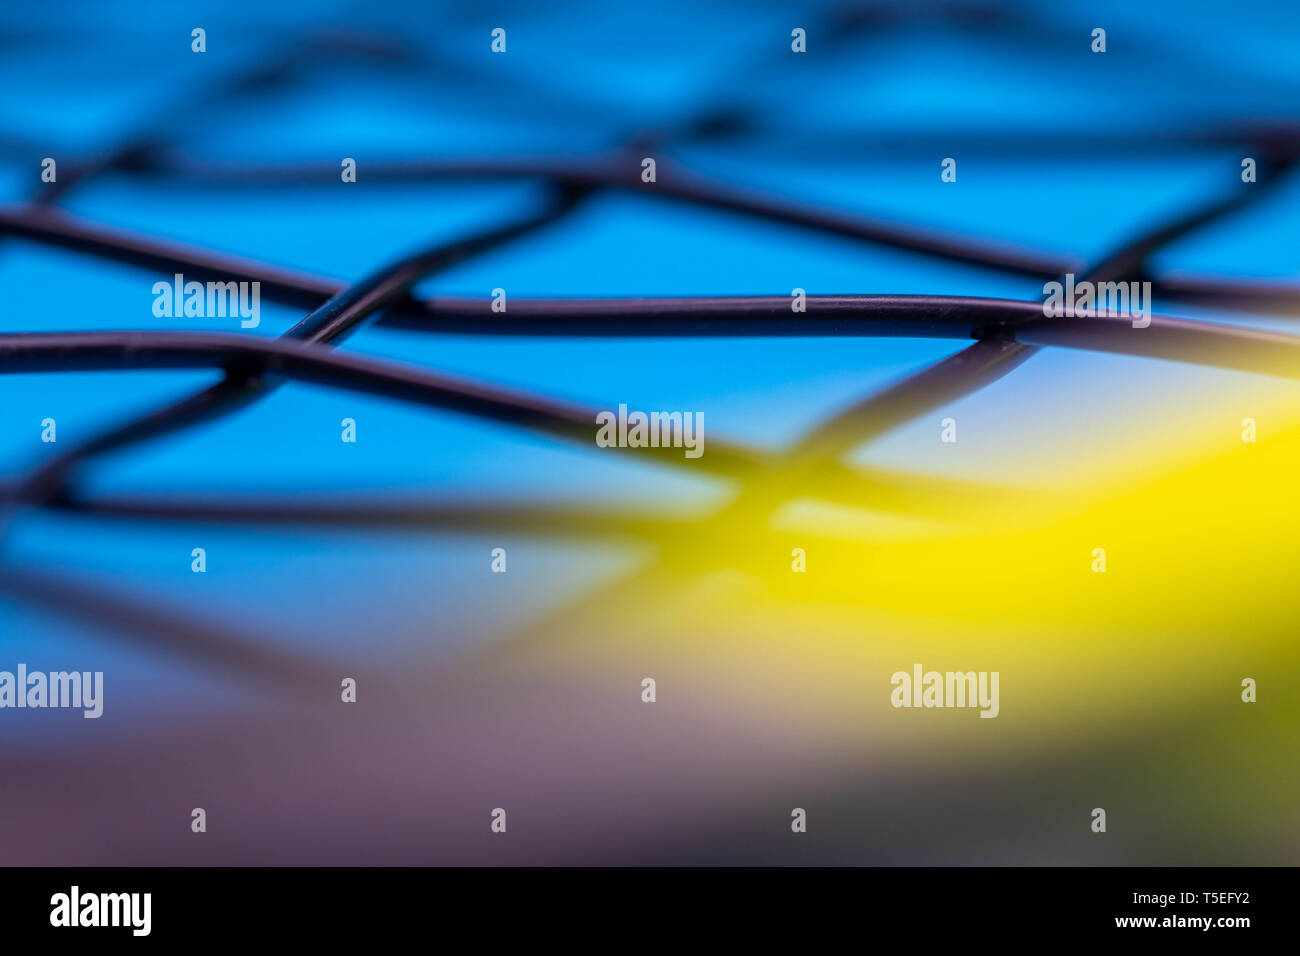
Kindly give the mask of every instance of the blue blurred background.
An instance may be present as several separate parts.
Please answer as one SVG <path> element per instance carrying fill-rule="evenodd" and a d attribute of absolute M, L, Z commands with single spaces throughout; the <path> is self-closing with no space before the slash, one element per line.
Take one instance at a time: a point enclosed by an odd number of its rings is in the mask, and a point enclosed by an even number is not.
<path fill-rule="evenodd" d="M 158 170 L 108 170 L 74 186 L 56 205 L 76 218 L 351 282 L 414 250 L 508 222 L 543 201 L 542 184 L 528 181 L 382 181 L 369 167 L 406 161 L 588 157 L 652 136 L 652 153 L 707 178 L 771 197 L 1058 254 L 1085 264 L 1236 181 L 1244 146 L 1231 135 L 1243 126 L 1292 129 L 1300 96 L 1300 8 L 1294 4 L 945 2 L 816 4 L 202 3 L 10 3 L 0 14 L 0 191 L 10 205 L 39 198 L 42 157 L 72 169 L 143 135 L 166 160 Z M 287 529 L 117 520 L 42 510 L 17 514 L 4 529 L 3 561 L 183 616 L 358 676 L 364 717 L 341 719 L 332 683 L 314 708 L 135 636 L 125 627 L 9 596 L 0 601 L 0 666 L 105 671 L 105 714 L 7 712 L 0 717 L 6 863 L 585 861 L 1057 862 L 1095 860 L 1095 848 L 1045 843 L 998 851 L 976 837 L 915 851 L 850 835 L 809 849 L 748 851 L 745 826 L 678 825 L 727 803 L 640 807 L 651 778 L 597 755 L 623 753 L 612 736 L 566 770 L 527 776 L 534 749 L 516 735 L 585 725 L 575 702 L 617 693 L 586 688 L 580 670 L 538 677 L 522 664 L 491 706 L 476 683 L 487 649 L 529 644 L 530 625 L 643 565 L 653 546 L 410 530 Z M 295 501 L 566 502 L 696 511 L 727 499 L 728 485 L 551 441 L 511 428 L 326 388 L 292 383 L 238 414 L 95 462 L 85 493 L 294 497 Z M 421 283 L 421 295 L 538 297 L 923 293 L 1038 298 L 1041 282 L 640 194 L 603 190 L 555 224 Z M 954 342 L 902 339 L 515 339 L 366 328 L 343 348 L 597 407 L 683 408 L 703 411 L 708 436 L 777 451 L 862 394 L 955 351 Z M 1051 483 L 1109 447 L 1105 411 L 1240 384 L 1247 376 L 1120 357 L 1053 351 L 944 412 L 969 423 L 960 447 L 938 447 L 931 418 L 904 426 L 861 452 L 860 464 L 1016 486 Z M 151 285 L 166 276 L 8 237 L 0 238 L 0 331 L 131 329 L 238 331 L 235 320 L 153 317 Z M 0 377 L 0 471 L 13 482 L 52 454 L 218 378 L 217 372 L 11 374 Z M 1265 280 L 1295 279 L 1298 185 L 1289 183 L 1265 202 L 1159 251 L 1157 268 Z M 537 825 L 504 850 L 467 836 L 503 797 L 486 782 L 518 774 L 532 815 L 580 813 L 617 793 L 633 809 L 590 842 Z M 771 740 L 708 745 L 693 717 L 668 734 L 678 762 L 708 778 L 761 753 Z M 265 169 L 306 164 L 321 172 L 298 183 L 178 175 L 182 168 Z M 1129 844 L 1112 862 L 1197 862 L 1195 850 L 1159 840 Z M 851 805 L 855 784 L 812 742 L 803 769 Z M 263 300 L 259 335 L 280 335 L 303 314 Z M 200 845 L 187 829 L 191 806 L 207 806 L 217 833 Z M 1267 325 L 1277 322 L 1156 302 L 1156 311 Z M 277 81 L 243 90 L 241 76 L 292 58 Z M 897 792 L 922 816 L 924 773 Z M 509 549 L 509 575 L 485 573 L 494 546 Z M 1206 863 L 1268 860 L 1264 842 L 1237 859 L 1211 854 Z M 958 158 L 958 183 L 940 184 L 939 161 Z M 1089 52 L 1094 26 L 1108 29 L 1107 54 Z M 341 158 L 357 159 L 357 183 L 339 182 Z M 339 442 L 340 420 L 357 420 L 357 444 Z M 508 30 L 507 54 L 489 51 L 494 26 Z M 790 52 L 792 28 L 807 29 L 807 54 Z M 40 442 L 43 418 L 57 420 L 58 444 Z M 207 549 L 207 573 L 190 572 L 193 547 Z M 192 28 L 206 29 L 206 53 L 190 51 Z"/>

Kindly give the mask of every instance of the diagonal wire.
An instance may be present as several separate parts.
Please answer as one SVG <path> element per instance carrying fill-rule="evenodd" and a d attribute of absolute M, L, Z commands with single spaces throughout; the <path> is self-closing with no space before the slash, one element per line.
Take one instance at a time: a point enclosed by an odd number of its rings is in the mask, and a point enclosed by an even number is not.
<path fill-rule="evenodd" d="M 997 380 L 1035 354 L 1039 346 L 1015 340 L 1017 323 L 1004 320 L 981 331 L 986 337 L 956 355 L 939 362 L 862 401 L 804 438 L 785 462 L 744 486 L 735 499 L 701 524 L 701 531 L 727 524 L 743 526 L 765 521 L 774 504 L 768 495 L 775 485 L 780 499 L 789 494 L 791 484 L 809 476 L 819 463 L 858 443 L 858 438 L 875 437 L 939 405 L 928 400 L 927 393 L 932 388 L 950 400 L 968 395 Z M 1153 251 L 1258 200 L 1260 191 L 1247 191 L 1206 204 L 1136 237 L 1097 264 L 1083 278 L 1096 282 L 1142 275 Z M 693 545 L 679 544 L 662 547 L 656 560 L 632 574 L 605 585 L 576 604 L 559 609 L 547 617 L 553 623 L 585 609 L 623 601 L 628 590 L 650 590 L 670 586 L 675 577 L 672 567 L 674 558 L 688 565 L 698 563 Z M 1141 334 L 1152 329 L 1133 330 L 1129 321 L 1112 319 L 1101 325 L 1113 343 L 1115 332 Z M 1037 318 L 1020 320 L 1022 324 L 1050 337 L 1053 321 L 1043 318 L 1040 305 Z M 1290 160 L 1280 160 L 1269 182 L 1275 187 L 1291 167 Z M 1070 324 L 1076 334 L 1089 326 L 1081 325 L 1098 319 L 1083 319 Z M 749 544 L 743 540 L 735 542 L 742 554 Z"/>
<path fill-rule="evenodd" d="M 575 438 L 578 422 L 532 408 L 533 423 L 520 420 L 521 408 L 482 388 L 472 398 L 429 379 L 416 382 L 400 370 L 335 366 L 316 353 L 369 317 L 412 328 L 518 334 L 806 334 L 924 334 L 978 338 L 977 343 L 822 424 L 792 449 L 784 461 L 736 457 L 735 467 L 750 474 L 742 500 L 758 486 L 800 475 L 842 481 L 832 462 L 838 453 L 999 378 L 1044 345 L 1061 345 L 1295 374 L 1290 342 L 1285 338 L 1165 319 L 1153 323 L 1137 348 L 1125 323 L 1104 319 L 1046 321 L 1025 311 L 1025 304 L 856 302 L 818 301 L 800 325 L 787 325 L 760 301 L 670 300 L 646 307 L 622 302 L 583 307 L 563 302 L 527 304 L 508 320 L 469 328 L 471 315 L 450 302 L 414 303 L 402 267 L 420 273 L 412 259 L 343 293 L 339 283 L 112 232 L 34 206 L 0 213 L 0 235 L 18 235 L 150 268 L 192 263 L 186 270 L 203 278 L 227 280 L 244 272 L 265 275 L 268 298 L 314 309 L 278 346 L 289 351 L 268 356 L 253 349 L 228 353 L 227 379 L 211 388 L 98 437 L 51 462 L 20 484 L 17 495 L 27 503 L 66 505 L 65 488 L 79 464 L 100 454 L 234 411 L 275 387 L 268 375 L 289 375 L 351 387 L 524 424 L 564 425 Z M 639 182 L 633 156 L 623 153 L 588 162 L 560 164 L 447 163 L 395 168 L 394 174 L 441 178 L 527 176 L 567 186 L 571 197 L 594 188 L 627 189 L 1007 272 L 1043 278 L 1067 270 L 1068 260 L 870 218 L 799 206 L 703 180 L 664 161 L 660 183 L 651 191 Z M 1094 280 L 1146 276 L 1151 253 L 1255 199 L 1261 188 L 1204 208 L 1132 243 L 1086 274 Z M 1265 311 L 1296 309 L 1296 290 L 1276 284 L 1253 285 L 1194 276 L 1158 279 L 1157 289 L 1175 300 L 1216 303 Z M 74 334 L 74 340 L 10 342 L 9 359 L 30 369 L 40 362 L 117 362 L 129 368 L 117 343 Z M 41 197 L 49 202 L 70 185 L 106 170 L 167 172 L 164 141 L 146 130 Z M 212 341 L 154 342 L 154 348 L 185 368 L 211 357 Z M 734 110 L 704 109 L 671 135 L 692 135 L 725 129 Z M 1294 153 L 1294 135 L 1284 131 L 1268 184 L 1280 179 Z M 266 76 L 235 80 L 234 92 L 249 91 L 262 82 L 284 77 L 292 58 Z M 309 346 L 302 355 L 289 348 L 296 339 Z M 543 321 L 527 325 L 529 308 Z M 602 308 L 609 322 L 596 329 Z"/>
<path fill-rule="evenodd" d="M 579 191 L 566 190 L 554 204 L 532 217 L 448 245 L 444 244 L 409 256 L 335 295 L 289 330 L 283 339 L 329 346 L 358 328 L 368 318 L 387 305 L 406 296 L 417 280 L 525 235 L 552 222 L 572 209 L 583 196 Z M 94 457 L 221 417 L 247 406 L 277 386 L 254 370 L 232 363 L 222 381 L 199 392 L 105 432 L 44 463 L 21 483 L 18 498 L 26 504 L 42 504 L 62 493 L 76 469 Z"/>

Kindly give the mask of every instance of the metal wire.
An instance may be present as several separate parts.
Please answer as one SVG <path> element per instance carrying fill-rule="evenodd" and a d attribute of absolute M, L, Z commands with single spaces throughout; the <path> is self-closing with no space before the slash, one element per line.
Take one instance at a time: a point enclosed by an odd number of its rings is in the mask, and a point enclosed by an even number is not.
<path fill-rule="evenodd" d="M 532 215 L 416 254 L 351 284 L 145 236 L 67 215 L 51 205 L 104 173 L 181 179 L 214 187 L 319 183 L 338 175 L 333 164 L 230 168 L 197 165 L 172 154 L 165 133 L 172 106 L 100 157 L 80 164 L 29 203 L 0 209 L 0 236 L 55 247 L 153 272 L 181 272 L 198 281 L 259 282 L 266 300 L 311 311 L 280 339 L 199 332 L 18 333 L 0 335 L 0 372 L 214 368 L 226 373 L 218 384 L 107 430 L 46 462 L 0 492 L 6 511 L 45 506 L 112 518 L 460 530 L 506 527 L 525 534 L 619 537 L 658 541 L 668 556 L 709 524 L 740 513 L 759 518 L 794 492 L 907 513 L 934 512 L 937 500 L 978 500 L 1003 493 L 980 484 L 848 467 L 840 455 L 1008 374 L 1044 347 L 1093 350 L 1300 378 L 1300 337 L 1215 323 L 1153 315 L 1149 328 L 1134 330 L 1126 317 L 1045 319 L 1040 302 L 953 296 L 869 295 L 812 296 L 798 315 L 785 296 L 612 299 L 513 299 L 507 313 L 489 313 L 483 300 L 449 297 L 418 301 L 410 295 L 415 283 L 451 265 L 547 227 L 597 191 L 623 190 L 1019 276 L 1048 280 L 1076 270 L 1091 281 L 1148 280 L 1165 300 L 1277 315 L 1300 315 L 1300 286 L 1151 274 L 1150 258 L 1158 250 L 1263 198 L 1292 172 L 1299 141 L 1292 133 L 1266 128 L 1190 132 L 1167 142 L 1238 142 L 1259 158 L 1259 183 L 1195 207 L 1123 245 L 1087 270 L 1071 255 L 1015 248 L 933 230 L 755 195 L 705 178 L 661 157 L 655 184 L 640 182 L 638 147 L 679 137 L 725 135 L 750 121 L 742 109 L 721 104 L 685 117 L 672 129 L 636 133 L 622 147 L 594 157 L 367 164 L 367 179 L 378 183 L 468 179 L 538 180 L 550 185 L 554 201 Z M 406 331 L 510 336 L 693 337 L 805 336 L 946 338 L 971 343 L 949 357 L 851 406 L 778 455 L 715 439 L 699 460 L 654 449 L 618 449 L 672 467 L 690 469 L 740 482 L 740 493 L 722 512 L 701 516 L 454 503 L 315 505 L 84 497 L 77 488 L 86 470 L 103 456 L 237 411 L 261 400 L 285 380 L 304 381 L 414 403 L 587 444 L 594 438 L 594 411 L 435 372 L 338 352 L 333 348 L 368 321 Z M 128 609 L 105 592 L 82 589 L 85 600 L 69 601 L 67 587 L 33 570 L 17 577 L 11 568 L 4 589 L 15 597 L 97 618 L 110 609 L 119 621 L 169 632 L 173 650 L 273 679 L 316 673 L 317 665 L 265 653 L 241 639 L 197 629 L 179 615 Z M 202 99 L 211 103 L 289 81 L 312 63 L 309 47 L 214 84 Z M 393 50 L 352 44 L 350 54 L 393 56 Z M 321 41 L 337 54 L 337 38 Z"/>

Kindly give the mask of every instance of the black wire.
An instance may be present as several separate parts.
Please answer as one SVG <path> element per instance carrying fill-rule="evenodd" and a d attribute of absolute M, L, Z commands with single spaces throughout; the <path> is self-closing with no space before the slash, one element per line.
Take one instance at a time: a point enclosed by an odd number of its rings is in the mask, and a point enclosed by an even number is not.
<path fill-rule="evenodd" d="M 583 195 L 574 191 L 562 191 L 557 201 L 535 216 L 450 244 L 443 243 L 394 263 L 335 295 L 290 329 L 282 339 L 326 346 L 340 340 L 390 303 L 406 297 L 411 287 L 422 278 L 545 226 L 574 208 Z M 19 484 L 18 501 L 37 506 L 60 496 L 76 470 L 89 459 L 215 419 L 241 409 L 279 386 L 263 377 L 271 365 L 252 366 L 235 360 L 235 353 L 230 353 L 225 380 L 107 431 L 48 460 Z M 307 374 L 302 366 L 321 367 L 286 358 L 279 363 Z M 353 382 L 374 382 L 374 378 L 354 374 Z M 388 386 L 397 388 L 397 379 L 389 377 Z"/>

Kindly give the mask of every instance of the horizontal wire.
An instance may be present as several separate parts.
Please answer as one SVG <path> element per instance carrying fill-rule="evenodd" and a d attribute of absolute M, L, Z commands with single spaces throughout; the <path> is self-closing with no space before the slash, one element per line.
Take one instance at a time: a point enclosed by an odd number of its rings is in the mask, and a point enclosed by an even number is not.
<path fill-rule="evenodd" d="M 266 375 L 350 390 L 519 426 L 557 437 L 593 443 L 596 427 L 595 411 L 432 373 L 422 368 L 336 352 L 320 344 L 292 339 L 272 339 L 224 333 L 108 332 L 0 334 L 0 373 L 161 369 L 240 368 L 251 374 Z M 703 471 L 731 475 L 753 468 L 755 461 L 751 455 L 722 442 L 710 441 L 709 455 L 685 461 Z M 683 458 L 680 448 L 629 449 L 673 462 Z"/>
<path fill-rule="evenodd" d="M 1041 345 L 1089 349 L 1297 377 L 1299 338 L 1153 316 L 1150 329 L 1133 330 L 1127 318 L 1044 319 L 1040 303 L 938 296 L 828 296 L 808 298 L 806 313 L 793 314 L 788 297 L 633 300 L 513 300 L 508 313 L 489 313 L 481 300 L 442 297 L 418 304 L 408 294 L 421 269 L 388 271 L 356 286 L 112 229 L 32 205 L 0 210 L 0 233 L 156 271 L 183 272 L 193 281 L 259 281 L 266 300 L 315 311 L 279 341 L 204 333 L 41 333 L 0 336 L 0 372 L 122 368 L 222 368 L 226 381 L 97 437 L 37 471 L 17 492 L 40 502 L 105 514 L 202 517 L 204 506 L 122 501 L 83 502 L 63 494 L 71 463 L 206 420 L 252 403 L 283 377 L 381 395 L 590 442 L 595 418 L 572 407 L 330 351 L 325 347 L 368 317 L 394 327 L 490 335 L 699 336 L 901 336 L 980 340 L 976 344 L 821 424 L 782 459 L 716 443 L 691 466 L 742 475 L 816 464 L 825 486 L 853 479 L 826 457 L 1000 376 Z M 1078 269 L 1075 259 L 870 217 L 811 207 L 707 181 L 661 158 L 655 185 L 640 182 L 639 156 L 627 153 L 590 160 L 366 164 L 366 181 L 535 177 L 570 187 L 611 188 L 651 195 L 1013 274 L 1048 279 Z M 335 181 L 337 167 L 246 168 L 227 172 L 175 162 L 149 128 L 141 130 L 103 158 L 67 167 L 58 187 L 39 195 L 45 204 L 73 185 L 104 171 L 282 185 L 291 181 Z M 1277 282 L 1256 283 L 1198 276 L 1167 276 L 1152 280 L 1156 294 L 1178 301 L 1266 313 L 1296 314 L 1300 290 Z M 1240 204 L 1235 198 L 1149 234 L 1091 273 L 1139 278 L 1152 252 Z M 377 508 L 342 510 L 226 504 L 224 513 L 257 520 L 393 522 L 417 512 Z M 511 515 L 524 526 L 552 530 L 567 521 L 596 532 L 611 521 L 582 521 L 574 513 L 529 514 L 525 508 L 492 515 L 436 507 L 423 512 L 426 520 L 457 528 Z M 63 583 L 18 574 L 5 583 L 49 607 L 67 599 Z M 129 604 L 89 592 L 72 601 L 84 616 L 132 621 Z M 709 135 L 745 126 L 724 108 L 684 126 L 690 132 Z M 290 60 L 234 79 L 233 91 L 248 91 L 295 68 Z M 629 518 L 620 529 L 634 533 L 663 532 L 662 519 Z M 221 660 L 248 653 L 200 638 L 200 653 Z M 1295 155 L 1294 131 L 1283 131 L 1272 151 Z M 278 662 L 263 660 L 256 669 L 284 670 Z"/>
<path fill-rule="evenodd" d="M 392 264 L 329 298 L 280 338 L 286 341 L 301 341 L 325 347 L 346 336 L 388 304 L 406 296 L 413 285 L 427 274 L 446 268 L 547 225 L 574 207 L 582 195 L 572 191 L 561 192 L 558 201 L 534 216 L 456 242 L 443 243 Z M 217 384 L 106 431 L 37 467 L 20 486 L 19 500 L 36 506 L 62 494 L 77 468 L 91 458 L 217 418 L 245 407 L 276 386 L 259 377 L 268 367 L 252 368 L 231 359 L 219 366 L 227 370 L 226 378 Z"/>
<path fill-rule="evenodd" d="M 1123 340 L 1126 355 L 1137 341 L 1146 349 L 1155 344 L 1168 358 L 1170 351 L 1180 354 L 1185 361 L 1209 358 L 1214 350 L 1201 339 L 1209 324 L 1150 317 L 1145 328 L 1135 329 L 1130 316 L 1073 320 L 1067 331 L 1055 328 L 1056 319 L 1045 316 L 1043 304 L 1020 303 L 1018 320 L 1003 310 L 995 321 L 974 332 L 979 341 L 867 397 L 813 429 L 791 451 L 702 524 L 761 526 L 780 502 L 799 495 L 816 476 L 818 469 L 836 460 L 839 455 L 946 404 L 972 394 L 1001 379 L 1036 354 L 1043 346 L 1033 338 L 1035 330 L 1047 325 L 1047 336 L 1059 344 L 1089 347 L 1079 336 L 1092 337 L 1116 349 Z M 1121 246 L 1084 273 L 1083 282 L 1136 280 L 1143 274 L 1152 253 L 1171 242 L 1257 201 L 1268 190 L 1258 190 L 1213 200 L 1143 232 Z M 1237 358 L 1250 342 L 1261 355 L 1249 355 L 1250 360 L 1276 360 L 1279 349 L 1268 348 L 1270 341 L 1230 335 Z M 1290 159 L 1269 163 L 1269 189 L 1275 189 L 1292 166 Z M 1283 365 L 1289 374 L 1300 378 L 1300 351 L 1292 351 Z M 964 319 L 978 309 L 967 299 L 952 307 Z M 661 554 L 657 567 L 682 550 L 680 545 Z M 1156 335 L 1134 340 L 1134 333 L 1149 333 L 1154 326 Z M 1300 345 L 1300 338 L 1291 337 L 1293 350 Z M 652 569 L 641 576 L 643 583 L 654 573 Z M 896 301 L 883 305 L 884 309 L 897 308 Z"/>
<path fill-rule="evenodd" d="M 734 299 L 735 307 L 721 311 L 701 335 L 787 335 L 873 338 L 883 336 L 959 339 L 1011 337 L 1026 344 L 1044 342 L 1066 348 L 1105 352 L 1290 377 L 1300 375 L 1300 336 L 1213 322 L 1151 315 L 1149 327 L 1133 328 L 1133 318 L 1125 314 L 1048 318 L 1039 302 L 960 296 L 862 296 L 808 298 L 810 320 L 806 328 L 791 327 L 784 316 L 769 323 L 769 300 Z M 347 387 L 353 364 L 373 377 L 364 388 L 378 388 L 373 382 L 391 371 L 397 381 L 421 373 L 416 369 L 352 355 L 343 356 L 310 344 L 234 333 L 131 331 L 86 331 L 82 332 L 0 333 L 0 371 L 10 373 L 156 368 L 165 369 L 245 367 L 328 384 L 335 370 L 339 386 Z M 561 315 L 553 321 L 569 335 L 593 328 L 586 316 L 571 320 Z M 684 325 L 673 334 L 685 335 L 692 331 Z M 649 321 L 639 334 L 648 334 L 653 322 Z"/>
<path fill-rule="evenodd" d="M 300 489 L 291 500 L 281 492 L 269 490 L 246 497 L 127 495 L 59 498 L 51 507 L 93 517 L 201 523 L 387 529 L 405 532 L 427 529 L 451 532 L 504 531 L 523 534 L 605 538 L 660 538 L 675 531 L 693 530 L 699 519 L 680 510 L 634 512 L 625 506 L 605 507 L 598 503 L 575 504 L 556 502 L 521 505 L 513 501 L 397 502 L 340 496 L 304 502 Z M 1018 506 L 1039 494 L 1035 490 L 876 468 L 837 466 L 817 484 L 818 497 L 861 506 L 865 499 L 872 510 L 937 520 L 963 521 L 985 509 Z"/>
<path fill-rule="evenodd" d="M 259 281 L 265 300 L 299 308 L 314 308 L 346 286 L 344 282 L 93 223 L 59 211 L 28 205 L 0 207 L 0 236 L 8 235 L 157 272 L 181 272 L 198 281 Z M 1300 310 L 1300 285 L 1180 274 L 1151 277 L 1155 294 L 1186 302 L 1197 302 L 1261 314 L 1297 314 Z M 404 301 L 393 305 L 379 321 L 407 328 L 424 328 L 424 319 L 441 304 L 447 311 L 447 318 L 471 318 L 481 299 L 442 297 L 425 304 Z M 1069 257 L 1054 257 L 1019 261 L 1007 271 L 1048 279 L 1079 268 Z M 542 169 L 508 167 L 498 174 L 547 176 Z M 874 235 L 885 244 L 908 248 L 893 239 L 906 240 L 883 228 Z M 584 299 L 555 300 L 557 310 L 579 308 Z M 666 299 L 679 310 L 690 309 L 691 298 Z M 612 309 L 625 300 L 604 299 L 605 307 Z M 951 258 L 935 247 L 928 254 Z M 968 244 L 959 238 L 952 241 L 964 249 Z M 489 329 L 476 329 L 481 334 L 492 334 Z M 1002 259 L 999 253 L 986 261 Z M 633 188 L 642 188 L 638 178 Z"/>

